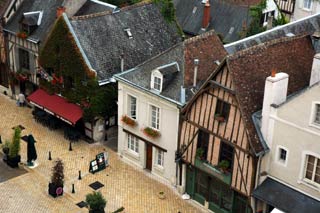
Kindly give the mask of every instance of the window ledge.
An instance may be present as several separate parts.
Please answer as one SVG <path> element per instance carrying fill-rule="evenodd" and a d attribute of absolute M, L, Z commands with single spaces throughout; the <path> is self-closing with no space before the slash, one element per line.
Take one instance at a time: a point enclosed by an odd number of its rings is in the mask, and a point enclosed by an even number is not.
<path fill-rule="evenodd" d="M 164 173 L 164 167 L 157 164 L 155 164 L 154 168 L 159 172 Z"/>
<path fill-rule="evenodd" d="M 320 129 L 320 125 L 319 125 L 315 123 L 310 123 L 309 126 L 312 127 L 319 129 Z"/>
<path fill-rule="evenodd" d="M 312 8 L 308 9 L 310 8 L 306 8 L 302 7 L 301 9 L 304 11 L 308 12 L 312 12 Z"/>
<path fill-rule="evenodd" d="M 315 184 L 317 183 L 314 183 L 314 184 L 310 182 L 303 179 L 299 180 L 298 179 L 297 183 L 300 184 L 304 185 L 315 190 L 319 191 L 320 193 L 320 187 Z"/>
<path fill-rule="evenodd" d="M 140 160 L 140 156 L 139 153 L 137 153 L 129 149 L 127 149 L 126 151 L 126 155 L 127 154 L 132 157 L 136 159 L 136 160 Z"/>

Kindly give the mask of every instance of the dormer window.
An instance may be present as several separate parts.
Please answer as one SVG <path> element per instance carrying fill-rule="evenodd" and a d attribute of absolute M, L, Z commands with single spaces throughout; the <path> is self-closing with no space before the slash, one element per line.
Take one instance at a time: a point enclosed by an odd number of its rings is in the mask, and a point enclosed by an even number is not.
<path fill-rule="evenodd" d="M 26 33 L 29 35 L 41 24 L 43 13 L 42 11 L 34 11 L 36 12 L 31 12 L 23 13 L 23 15 L 20 21 L 20 29 L 21 31 Z"/>
<path fill-rule="evenodd" d="M 156 70 L 152 72 L 151 79 L 151 87 L 152 89 L 157 91 L 160 92 L 162 91 L 162 87 L 163 77 L 161 73 L 157 70 Z"/>

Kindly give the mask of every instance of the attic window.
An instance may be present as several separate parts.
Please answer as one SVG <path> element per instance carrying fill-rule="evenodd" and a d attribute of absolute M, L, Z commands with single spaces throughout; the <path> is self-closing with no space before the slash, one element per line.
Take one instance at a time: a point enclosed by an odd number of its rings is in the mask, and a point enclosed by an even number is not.
<path fill-rule="evenodd" d="M 161 73 L 160 74 L 159 70 L 155 70 L 152 72 L 151 79 L 151 89 L 155 90 L 156 91 L 160 92 L 162 91 L 162 87 L 163 77 Z"/>
<path fill-rule="evenodd" d="M 131 32 L 130 28 L 128 28 L 124 30 L 129 38 L 130 39 L 134 38 L 133 37 L 132 33 Z"/>
<path fill-rule="evenodd" d="M 42 22 L 43 12 L 41 11 L 34 11 L 36 12 L 31 12 L 23 13 L 23 15 L 20 21 L 20 30 L 24 32 L 25 32 L 30 35 L 41 23 Z"/>

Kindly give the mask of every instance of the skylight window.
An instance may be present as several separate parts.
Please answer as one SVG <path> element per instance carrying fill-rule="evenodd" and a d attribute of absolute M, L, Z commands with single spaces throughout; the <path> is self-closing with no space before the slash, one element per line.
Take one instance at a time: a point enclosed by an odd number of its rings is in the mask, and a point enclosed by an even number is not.
<path fill-rule="evenodd" d="M 132 33 L 131 32 L 130 28 L 128 28 L 124 30 L 129 38 L 130 39 L 134 38 L 133 37 Z"/>

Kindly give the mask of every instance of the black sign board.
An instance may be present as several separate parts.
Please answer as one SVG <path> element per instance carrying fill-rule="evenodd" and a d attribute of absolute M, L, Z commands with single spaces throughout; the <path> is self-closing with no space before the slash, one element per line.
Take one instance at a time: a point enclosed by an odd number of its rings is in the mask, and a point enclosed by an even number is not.
<path fill-rule="evenodd" d="M 108 167 L 108 154 L 103 152 L 101 153 L 100 153 L 96 155 L 96 159 L 91 161 L 90 164 L 89 168 L 89 172 L 94 173 L 102 170 L 106 168 L 107 165 Z"/>
<path fill-rule="evenodd" d="M 104 153 L 100 153 L 96 155 L 96 159 L 98 166 L 99 171 L 105 169 L 106 167 L 105 161 L 105 157 Z"/>

